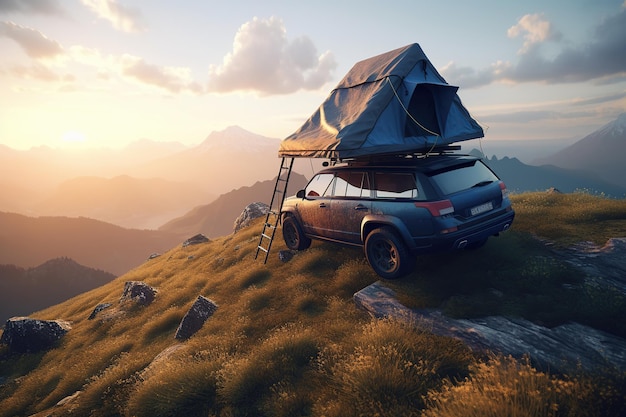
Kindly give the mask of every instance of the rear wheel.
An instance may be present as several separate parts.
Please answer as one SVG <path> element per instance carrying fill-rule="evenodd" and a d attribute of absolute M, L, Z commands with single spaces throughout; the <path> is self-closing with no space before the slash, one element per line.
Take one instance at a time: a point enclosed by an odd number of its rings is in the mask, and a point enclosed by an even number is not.
<path fill-rule="evenodd" d="M 382 227 L 374 230 L 367 236 L 365 244 L 366 257 L 373 270 L 381 277 L 387 279 L 394 279 L 399 278 L 409 273 L 413 270 L 415 264 L 415 260 L 404 243 L 390 227 Z"/>
<path fill-rule="evenodd" d="M 292 216 L 288 216 L 284 218 L 282 223 L 283 237 L 287 247 L 292 250 L 303 250 L 308 248 L 311 244 L 311 239 L 305 236 L 297 220 Z"/>

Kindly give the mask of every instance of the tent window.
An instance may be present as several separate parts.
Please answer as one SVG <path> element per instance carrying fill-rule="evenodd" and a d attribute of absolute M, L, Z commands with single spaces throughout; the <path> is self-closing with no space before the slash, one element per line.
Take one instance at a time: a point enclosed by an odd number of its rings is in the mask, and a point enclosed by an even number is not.
<path fill-rule="evenodd" d="M 439 125 L 437 120 L 435 103 L 432 92 L 428 86 L 417 84 L 413 93 L 408 107 L 408 111 L 412 118 L 407 115 L 406 119 L 404 137 L 409 137 L 432 136 L 432 132 L 441 135 Z M 418 125 L 415 121 L 419 123 Z M 424 129 L 425 127 L 428 131 Z"/>

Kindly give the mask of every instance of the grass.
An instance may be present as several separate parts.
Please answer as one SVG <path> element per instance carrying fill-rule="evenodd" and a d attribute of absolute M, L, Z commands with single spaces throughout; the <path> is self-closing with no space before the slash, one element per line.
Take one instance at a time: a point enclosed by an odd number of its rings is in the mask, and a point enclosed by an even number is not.
<path fill-rule="evenodd" d="M 79 391 L 76 399 L 54 409 L 55 414 L 109 416 L 258 416 L 459 415 L 488 415 L 489 409 L 510 416 L 520 403 L 535 415 L 624 415 L 626 375 L 613 370 L 558 376 L 536 370 L 525 362 L 498 356 L 483 361 L 457 341 L 433 335 L 415 323 L 372 319 L 353 305 L 352 294 L 378 279 L 364 259 L 362 250 L 317 242 L 285 264 L 278 260 L 277 252 L 286 248 L 280 238 L 276 240 L 267 264 L 253 259 L 261 221 L 252 227 L 205 244 L 175 248 L 102 287 L 31 315 L 41 319 L 65 319 L 73 326 L 58 348 L 39 354 L 14 355 L 0 347 L 0 416 L 47 415 L 58 401 Z M 626 229 L 620 219 L 625 207 L 596 197 L 529 194 L 513 197 L 518 215 L 513 229 L 477 252 L 466 252 L 446 257 L 421 257 L 414 275 L 394 283 L 403 303 L 418 308 L 439 307 L 452 316 L 473 317 L 491 313 L 520 316 L 551 325 L 573 318 L 619 333 L 614 324 L 624 316 L 624 300 L 619 296 L 585 284 L 585 277 L 555 258 L 534 235 L 553 240 L 560 246 L 586 239 L 602 243 L 611 236 L 626 236 Z M 196 334 L 182 344 L 173 338 L 178 322 L 200 294 L 211 299 L 220 307 Z M 118 304 L 126 280 L 141 280 L 159 289 L 154 303 L 144 307 Z M 567 223 L 582 217 L 579 228 L 544 229 L 545 219 L 559 203 L 572 213 L 560 213 L 555 222 Z M 110 319 L 86 320 L 94 306 L 104 302 L 112 303 Z M 161 351 L 170 354 L 143 371 Z M 588 209 L 596 213 L 584 216 L 574 213 Z M 536 390 L 542 391 L 534 404 Z"/>

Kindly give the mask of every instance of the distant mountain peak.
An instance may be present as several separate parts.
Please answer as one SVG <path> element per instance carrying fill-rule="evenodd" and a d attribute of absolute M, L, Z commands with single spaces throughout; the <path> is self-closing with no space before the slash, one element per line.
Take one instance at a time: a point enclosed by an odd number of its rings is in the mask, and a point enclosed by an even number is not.
<path fill-rule="evenodd" d="M 239 126 L 233 125 L 221 131 L 212 131 L 207 138 L 202 142 L 198 148 L 202 151 L 206 151 L 218 149 L 225 149 L 239 151 L 254 152 L 261 147 L 274 146 L 278 152 L 279 139 L 274 139 L 270 138 L 250 132 Z"/>
<path fill-rule="evenodd" d="M 605 125 L 596 132 L 591 134 L 597 136 L 620 137 L 624 137 L 626 134 L 626 113 L 621 113 L 618 118 L 612 121 Z"/>

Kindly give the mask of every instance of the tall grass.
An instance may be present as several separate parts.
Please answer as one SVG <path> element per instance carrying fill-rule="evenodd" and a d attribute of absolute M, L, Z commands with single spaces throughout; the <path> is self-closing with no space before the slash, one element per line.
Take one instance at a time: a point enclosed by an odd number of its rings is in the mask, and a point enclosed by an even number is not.
<path fill-rule="evenodd" d="M 458 383 L 448 378 L 441 389 L 431 391 L 427 397 L 427 409 L 422 413 L 422 417 L 456 417 L 460 416 L 473 417 L 557 417 L 623 416 L 626 411 L 626 395 L 624 389 L 624 375 L 619 376 L 620 382 L 613 380 L 604 385 L 590 384 L 591 380 L 585 374 L 578 377 L 558 376 L 536 370 L 530 365 L 528 359 L 519 361 L 510 357 L 495 356 L 488 360 L 474 363 L 471 367 L 471 376 Z"/>
<path fill-rule="evenodd" d="M 35 318 L 69 320 L 73 327 L 59 347 L 44 353 L 17 356 L 0 346 L 0 416 L 41 414 L 115 416 L 344 416 L 441 415 L 456 403 L 466 416 L 479 402 L 486 414 L 489 410 L 510 411 L 507 399 L 543 415 L 623 415 L 626 376 L 618 371 L 558 377 L 534 369 L 527 363 L 499 357 L 483 362 L 458 341 L 432 335 L 417 323 L 373 319 L 355 307 L 352 294 L 379 279 L 367 264 L 361 249 L 314 242 L 310 249 L 297 253 L 290 262 L 282 263 L 275 254 L 286 246 L 277 238 L 267 264 L 253 259 L 261 226 L 260 221 L 239 233 L 200 245 L 175 248 L 102 287 L 35 314 Z M 609 298 L 602 288 L 588 287 L 579 273 L 550 256 L 544 245 L 531 237 L 531 233 L 543 236 L 545 219 L 561 207 L 587 205 L 587 197 L 571 196 L 572 202 L 555 197 L 514 196 L 518 216 L 513 230 L 477 251 L 443 256 L 419 257 L 414 274 L 393 284 L 403 303 L 414 308 L 441 307 L 450 315 L 470 317 L 490 313 L 519 315 L 546 323 L 555 323 L 588 314 L 598 326 L 611 326 L 626 314 L 622 298 L 616 294 Z M 177 324 L 199 295 L 211 298 L 220 307 L 194 336 L 182 343 L 173 339 Z M 580 215 L 582 227 L 559 231 L 560 242 L 577 241 L 600 218 L 611 223 L 616 236 L 626 236 L 620 217 L 622 208 L 600 200 L 591 218 Z M 145 307 L 118 304 L 125 280 L 141 280 L 159 289 L 155 302 Z M 105 301 L 114 304 L 94 320 L 86 320 L 94 306 Z M 56 402 L 79 391 L 79 395 L 66 405 L 55 407 Z M 565 223 L 576 217 L 571 213 L 553 221 Z M 610 230 L 597 225 L 595 235 L 599 238 Z M 170 353 L 155 360 L 162 351 Z"/>

